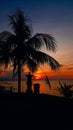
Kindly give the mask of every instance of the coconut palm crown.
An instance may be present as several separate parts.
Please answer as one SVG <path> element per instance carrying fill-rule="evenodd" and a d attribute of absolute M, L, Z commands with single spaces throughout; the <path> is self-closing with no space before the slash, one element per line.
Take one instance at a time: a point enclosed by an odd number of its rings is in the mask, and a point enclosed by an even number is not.
<path fill-rule="evenodd" d="M 46 34 L 38 33 L 33 36 L 31 35 L 32 33 L 32 29 L 30 25 L 28 23 L 28 18 L 25 16 L 23 11 L 19 9 L 17 9 L 17 10 L 13 15 L 9 16 L 10 25 L 14 33 L 6 31 L 0 33 L 0 65 L 5 65 L 5 67 L 9 67 L 7 66 L 12 63 L 13 65 L 13 75 L 18 74 L 18 92 L 21 92 L 21 68 L 26 65 L 32 72 L 36 71 L 38 67 L 42 64 L 46 63 L 50 66 L 52 70 L 56 70 L 59 69 L 60 65 L 54 58 L 45 53 L 40 51 L 42 46 L 45 45 L 47 50 L 55 52 L 56 50 L 56 42 L 54 37 L 48 34 Z"/>

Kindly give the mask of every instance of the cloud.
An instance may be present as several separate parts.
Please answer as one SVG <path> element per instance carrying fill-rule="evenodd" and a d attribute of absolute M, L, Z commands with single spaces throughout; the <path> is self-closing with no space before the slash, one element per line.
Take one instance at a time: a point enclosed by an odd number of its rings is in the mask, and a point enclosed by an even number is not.
<path fill-rule="evenodd" d="M 73 64 L 69 64 L 67 67 L 67 70 L 73 70 Z"/>
<path fill-rule="evenodd" d="M 0 68 L 0 74 L 3 72 Z"/>
<path fill-rule="evenodd" d="M 73 70 L 73 67 L 69 67 L 68 70 Z"/>
<path fill-rule="evenodd" d="M 68 66 L 73 66 L 73 64 L 69 64 Z"/>

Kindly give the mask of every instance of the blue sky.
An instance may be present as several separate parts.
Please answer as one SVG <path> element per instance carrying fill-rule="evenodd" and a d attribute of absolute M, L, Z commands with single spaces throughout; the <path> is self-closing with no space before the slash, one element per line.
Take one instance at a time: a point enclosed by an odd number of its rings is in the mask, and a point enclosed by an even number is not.
<path fill-rule="evenodd" d="M 15 9 L 16 10 L 17 7 L 22 8 L 31 19 L 33 25 L 35 30 L 34 31 L 39 31 L 39 30 L 36 29 L 38 29 L 38 25 L 39 27 L 40 25 L 40 32 L 42 29 L 42 25 L 47 26 L 46 29 L 48 26 L 49 30 L 47 31 L 53 30 L 57 28 L 65 27 L 63 28 L 70 26 L 71 28 L 73 21 L 73 1 L 71 0 L 2 0 L 0 3 L 0 24 L 3 25 L 2 23 L 6 23 L 5 25 L 0 27 L 2 29 L 0 30 L 4 30 L 7 27 L 8 23 L 8 17 L 7 17 L 12 11 L 13 13 Z M 44 26 L 43 30 L 45 28 Z"/>
<path fill-rule="evenodd" d="M 56 54 L 50 54 L 56 58 L 61 64 L 68 65 L 73 64 L 73 30 L 73 0 L 3 0 L 1 1 L 0 2 L 0 32 L 6 30 L 11 30 L 9 26 L 8 15 L 10 15 L 18 8 L 20 8 L 24 10 L 26 15 L 29 17 L 32 24 L 33 30 L 33 34 L 38 33 L 36 32 L 47 33 L 52 34 L 56 39 L 58 47 L 58 50 Z M 72 65 L 71 67 L 73 67 Z"/>

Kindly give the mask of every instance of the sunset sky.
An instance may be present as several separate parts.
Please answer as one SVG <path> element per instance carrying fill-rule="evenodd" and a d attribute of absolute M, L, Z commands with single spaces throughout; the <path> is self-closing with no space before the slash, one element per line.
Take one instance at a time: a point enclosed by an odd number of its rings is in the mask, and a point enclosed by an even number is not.
<path fill-rule="evenodd" d="M 40 67 L 42 68 L 39 68 L 35 75 L 36 79 L 40 78 L 40 79 L 44 77 L 45 73 L 46 74 L 50 77 L 48 78 L 53 78 L 57 79 L 62 78 L 60 79 L 65 78 L 63 79 L 73 78 L 73 0 L 3 0 L 1 1 L 0 2 L 0 32 L 4 31 L 6 30 L 11 31 L 10 27 L 7 25 L 9 25 L 8 16 L 9 15 L 14 12 L 17 8 L 20 8 L 24 10 L 26 15 L 30 18 L 30 22 L 32 23 L 33 30 L 33 34 L 38 33 L 38 32 L 52 34 L 55 38 L 57 42 L 57 52 L 54 54 L 45 50 L 45 52 L 54 57 L 59 63 L 63 65 L 61 69 L 60 70 L 55 72 L 50 69 L 47 65 L 43 66 Z M 12 74 L 12 69 L 8 68 L 7 70 L 3 70 L 3 68 L 0 68 L 0 77 L 10 77 Z M 45 49 L 43 48 L 42 48 L 43 50 Z M 24 78 L 24 73 L 23 76 Z M 43 67 L 43 71 L 42 69 Z"/>

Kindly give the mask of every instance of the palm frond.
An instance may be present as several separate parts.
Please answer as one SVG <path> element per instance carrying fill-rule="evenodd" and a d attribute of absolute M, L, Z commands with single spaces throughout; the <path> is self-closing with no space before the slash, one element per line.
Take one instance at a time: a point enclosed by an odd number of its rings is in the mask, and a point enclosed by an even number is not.
<path fill-rule="evenodd" d="M 42 45 L 42 44 L 39 39 L 35 36 L 34 36 L 28 40 L 25 44 L 25 45 L 33 47 L 35 49 L 40 49 Z"/>
<path fill-rule="evenodd" d="M 52 35 L 48 34 L 43 34 L 39 33 L 37 34 L 36 35 L 36 36 L 42 43 L 46 45 L 46 49 L 47 49 L 54 52 L 56 51 L 56 47 L 57 47 L 56 45 L 56 41 L 54 37 Z"/>
<path fill-rule="evenodd" d="M 54 58 L 50 56 L 43 52 L 39 51 L 33 51 L 31 54 L 32 59 L 38 64 L 44 64 L 45 63 L 49 64 L 52 70 L 56 70 L 60 68 L 61 66 Z"/>
<path fill-rule="evenodd" d="M 33 47 L 30 46 L 24 46 L 23 49 L 22 49 L 23 51 L 21 52 L 21 55 L 22 55 L 22 60 L 24 58 L 25 61 L 27 61 L 28 59 L 30 59 L 37 64 L 36 65 L 38 65 L 39 66 L 40 64 L 44 64 L 46 63 L 51 66 L 50 66 L 52 70 L 56 70 L 59 69 L 62 66 L 54 58 L 43 52 L 35 50 Z M 23 57 L 23 56 L 25 56 Z M 23 52 L 23 53 L 22 52 Z M 35 66 L 35 65 L 34 66 Z"/>
<path fill-rule="evenodd" d="M 59 84 L 61 88 L 62 86 L 62 84 L 59 80 Z"/>
<path fill-rule="evenodd" d="M 15 33 L 16 33 L 17 28 L 17 24 L 15 19 L 13 14 L 12 16 L 8 16 L 9 18 L 10 24 L 8 25 L 12 25 L 12 28 Z"/>
<path fill-rule="evenodd" d="M 46 34 L 38 33 L 30 39 L 28 40 L 27 44 L 28 44 L 36 49 L 41 49 L 42 46 L 45 45 L 47 50 L 49 50 L 55 52 L 57 47 L 56 44 L 55 38 L 49 34 Z"/>
<path fill-rule="evenodd" d="M 51 90 L 51 84 L 47 75 L 45 78 L 45 80 Z"/>
<path fill-rule="evenodd" d="M 28 21 L 26 17 L 25 15 L 24 17 L 24 14 L 22 10 L 18 9 L 17 10 L 13 15 L 9 16 L 9 18 L 10 24 L 14 32 L 17 36 L 17 37 L 22 39 L 23 40 L 29 39 L 29 38 L 31 35 L 31 28 L 26 22 Z"/>
<path fill-rule="evenodd" d="M 11 64 L 11 61 L 9 57 L 8 58 L 4 56 L 2 57 L 0 57 L 0 66 L 2 66 L 3 65 L 6 69 L 8 66 L 10 62 Z"/>
<path fill-rule="evenodd" d="M 37 62 L 35 62 L 30 58 L 28 58 L 26 62 L 27 66 L 29 69 L 30 70 L 33 72 L 37 70 L 38 66 L 39 65 L 35 63 Z"/>
<path fill-rule="evenodd" d="M 0 41 L 6 42 L 9 37 L 13 35 L 12 33 L 7 31 L 4 31 L 0 33 Z"/>
<path fill-rule="evenodd" d="M 0 65 L 4 65 L 6 69 L 8 67 L 8 63 L 9 65 L 12 61 L 12 57 L 13 58 L 11 55 L 11 49 L 7 42 L 1 41 L 0 42 Z"/>

